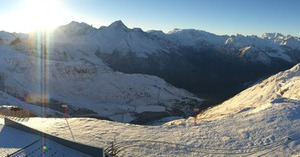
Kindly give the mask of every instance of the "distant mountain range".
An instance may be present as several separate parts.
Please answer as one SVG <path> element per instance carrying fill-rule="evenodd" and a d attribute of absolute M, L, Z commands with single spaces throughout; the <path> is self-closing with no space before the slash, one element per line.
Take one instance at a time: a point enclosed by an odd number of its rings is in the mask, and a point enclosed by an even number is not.
<path fill-rule="evenodd" d="M 62 111 L 59 104 L 64 103 L 71 104 L 73 115 L 94 115 L 114 120 L 143 123 L 158 118 L 170 115 L 182 115 L 189 112 L 193 106 L 199 106 L 204 108 L 223 101 L 261 79 L 277 72 L 291 67 L 300 61 L 300 38 L 276 33 L 269 33 L 259 36 L 245 36 L 241 35 L 227 36 L 220 36 L 203 31 L 191 29 L 175 29 L 167 34 L 160 31 L 151 31 L 145 32 L 139 28 L 130 29 L 124 25 L 122 21 L 117 21 L 106 27 L 95 28 L 85 23 L 72 22 L 66 25 L 58 27 L 50 36 L 49 51 L 47 62 L 49 69 L 48 79 L 50 87 L 49 92 L 51 99 L 49 107 L 57 111 Z M 38 53 L 40 41 L 36 40 L 37 34 L 21 34 L 0 32 L 1 78 L 1 91 L 21 100 L 27 95 L 38 98 L 39 88 L 36 83 L 39 77 L 39 70 Z M 205 100 L 198 99 L 194 94 Z M 35 102 L 26 102 L 31 105 Z"/>
<path fill-rule="evenodd" d="M 155 75 L 160 77 L 175 86 L 186 89 L 200 96 L 215 101 L 207 103 L 209 105 L 220 102 L 232 96 L 252 83 L 262 78 L 291 67 L 300 61 L 300 37 L 287 36 L 277 33 L 267 33 L 260 36 L 244 36 L 240 35 L 226 36 L 228 35 L 220 36 L 203 31 L 191 29 L 176 29 L 166 34 L 161 31 L 151 31 L 145 32 L 138 28 L 128 29 L 122 21 L 117 21 L 106 27 L 94 28 L 84 23 L 71 22 L 70 24 L 58 28 L 55 32 L 63 32 L 68 35 L 69 39 L 75 43 L 81 43 L 83 49 L 88 49 L 93 52 L 113 69 L 127 73 L 138 73 Z"/>

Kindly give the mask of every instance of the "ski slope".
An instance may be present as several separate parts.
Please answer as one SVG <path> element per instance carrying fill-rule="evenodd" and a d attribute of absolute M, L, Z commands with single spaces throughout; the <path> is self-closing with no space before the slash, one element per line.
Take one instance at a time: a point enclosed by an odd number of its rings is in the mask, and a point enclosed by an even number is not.
<path fill-rule="evenodd" d="M 242 92 L 233 98 L 216 107 L 210 109 L 199 115 L 195 125 L 193 118 L 174 120 L 161 125 L 153 126 L 144 126 L 101 120 L 90 118 L 70 118 L 67 123 L 65 119 L 45 118 L 31 118 L 22 124 L 32 127 L 63 138 L 72 139 L 71 131 L 76 141 L 99 147 L 110 148 L 113 140 L 120 156 L 290 156 L 300 154 L 300 103 L 299 99 L 300 71 L 300 63 L 291 69 L 272 76 L 265 80 Z"/>
<path fill-rule="evenodd" d="M 246 111 L 230 115 L 219 119 L 211 120 L 206 120 L 198 119 L 196 126 L 192 118 L 181 120 L 172 121 L 160 126 L 143 126 L 86 118 L 72 118 L 68 119 L 68 124 L 64 119 L 44 118 L 32 118 L 28 121 L 22 123 L 24 124 L 60 137 L 66 138 L 72 140 L 72 133 L 76 141 L 95 146 L 107 148 L 111 146 L 111 142 L 114 141 L 118 147 L 120 157 L 121 156 L 207 156 L 211 155 L 216 156 L 239 156 L 248 155 L 257 156 L 261 155 L 270 156 L 289 156 L 300 153 L 300 138 L 299 134 L 300 126 L 300 121 L 299 117 L 300 113 L 300 102 L 296 101 L 291 103 L 285 103 L 279 102 L 258 111 L 250 113 Z"/>

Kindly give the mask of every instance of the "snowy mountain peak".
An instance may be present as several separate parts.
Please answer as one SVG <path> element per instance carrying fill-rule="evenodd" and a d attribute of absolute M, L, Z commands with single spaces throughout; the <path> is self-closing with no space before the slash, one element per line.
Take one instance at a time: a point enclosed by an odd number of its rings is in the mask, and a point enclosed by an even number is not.
<path fill-rule="evenodd" d="M 159 30 L 148 30 L 147 33 L 160 34 L 165 34 L 163 31 Z"/>
<path fill-rule="evenodd" d="M 87 33 L 93 30 L 95 30 L 95 28 L 90 25 L 87 24 L 83 22 L 80 23 L 75 21 L 70 22 L 69 24 L 58 27 L 56 30 L 61 31 L 67 34 L 72 35 L 82 35 Z"/>
<path fill-rule="evenodd" d="M 145 32 L 140 28 L 136 28 L 136 27 L 132 29 L 133 31 L 138 32 Z"/>
<path fill-rule="evenodd" d="M 121 20 L 117 20 L 119 21 L 116 21 L 109 25 L 108 28 L 110 28 L 122 30 L 128 30 L 128 28 Z"/>
<path fill-rule="evenodd" d="M 172 30 L 167 33 L 170 34 L 176 33 L 182 31 L 182 29 L 176 28 Z"/>
<path fill-rule="evenodd" d="M 202 30 L 190 29 L 182 29 L 177 28 L 173 29 L 173 30 L 168 32 L 168 34 L 173 34 L 180 33 L 193 35 L 206 34 L 204 33 L 211 34 L 213 33 L 209 33 Z"/>
<path fill-rule="evenodd" d="M 235 34 L 237 35 L 232 35 L 238 38 L 241 38 L 246 37 L 244 35 L 240 34 Z"/>
<path fill-rule="evenodd" d="M 282 37 L 283 39 L 284 35 L 280 33 L 266 33 L 260 36 L 264 39 L 268 39 L 273 40 L 277 38 Z"/>
<path fill-rule="evenodd" d="M 92 28 L 92 26 L 87 24 L 88 23 L 80 22 L 73 21 L 66 25 L 67 27 L 81 29 L 86 28 L 84 29 L 91 28 Z"/>
<path fill-rule="evenodd" d="M 163 31 L 159 30 L 151 30 L 147 31 L 147 33 L 152 34 L 158 37 L 162 38 L 166 36 L 166 35 Z"/>
<path fill-rule="evenodd" d="M 198 45 L 223 45 L 228 37 L 229 36 L 219 36 L 212 33 L 207 32 L 202 30 L 190 29 L 179 29 L 177 28 L 167 33 L 170 39 L 176 42 L 176 44 L 187 46 L 202 47 Z"/>

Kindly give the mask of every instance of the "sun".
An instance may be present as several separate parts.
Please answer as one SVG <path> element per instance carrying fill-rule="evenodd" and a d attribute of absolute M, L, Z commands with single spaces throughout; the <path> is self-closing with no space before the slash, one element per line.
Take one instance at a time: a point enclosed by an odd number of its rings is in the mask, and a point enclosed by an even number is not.
<path fill-rule="evenodd" d="M 25 33 L 40 30 L 51 30 L 62 24 L 66 23 L 69 19 L 68 18 L 68 14 L 67 10 L 63 6 L 62 1 L 56 0 L 24 0 L 19 6 L 16 10 L 12 11 L 13 12 L 9 15 L 7 20 L 11 23 L 11 27 L 15 28 L 15 29 Z"/>
<path fill-rule="evenodd" d="M 28 29 L 39 30 L 43 29 L 49 30 L 53 29 L 58 26 L 61 22 L 62 18 L 63 18 L 65 13 L 64 12 L 61 2 L 57 0 L 27 0 L 27 3 L 25 4 L 23 12 L 24 12 L 24 16 L 30 23 L 26 26 L 30 28 Z"/>

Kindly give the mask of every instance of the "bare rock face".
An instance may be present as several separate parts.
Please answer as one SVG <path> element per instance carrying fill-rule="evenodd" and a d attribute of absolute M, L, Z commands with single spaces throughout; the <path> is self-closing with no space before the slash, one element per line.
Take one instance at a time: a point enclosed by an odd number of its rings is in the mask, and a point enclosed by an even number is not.
<path fill-rule="evenodd" d="M 21 41 L 19 37 L 15 39 L 16 40 L 11 41 L 10 46 L 13 46 L 17 44 L 21 43 Z"/>

